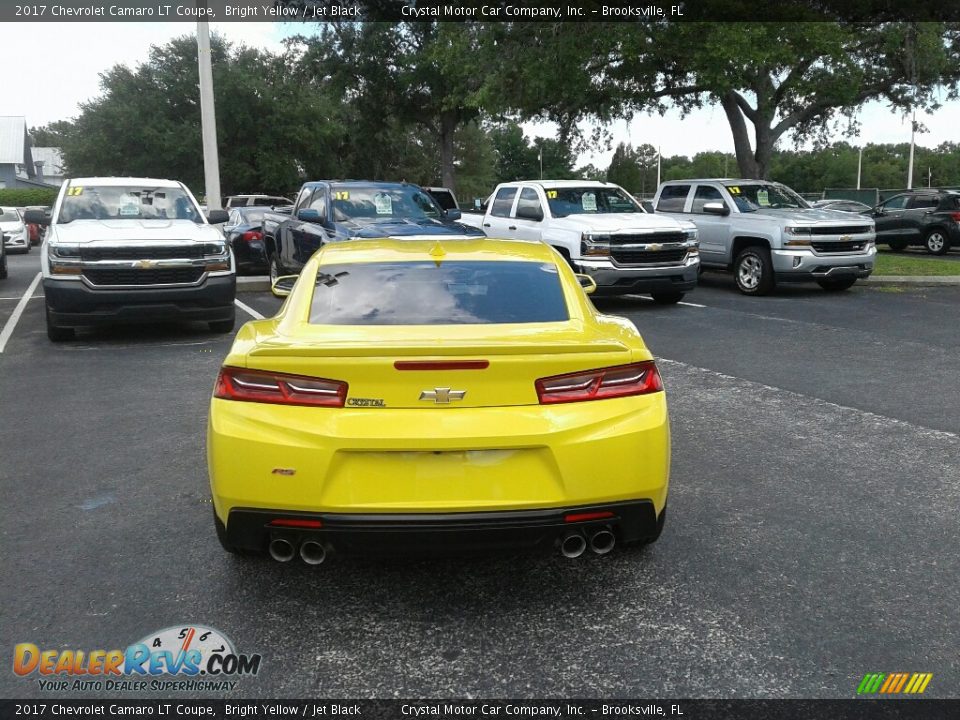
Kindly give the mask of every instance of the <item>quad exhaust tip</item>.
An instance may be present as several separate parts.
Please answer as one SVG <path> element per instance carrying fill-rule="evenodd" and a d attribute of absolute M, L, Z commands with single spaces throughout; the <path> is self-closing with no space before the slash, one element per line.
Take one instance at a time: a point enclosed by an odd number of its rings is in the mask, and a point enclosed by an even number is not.
<path fill-rule="evenodd" d="M 301 544 L 299 551 L 300 556 L 304 563 L 311 565 L 320 565 L 326 560 L 326 548 L 320 543 L 312 540 L 308 540 Z"/>
<path fill-rule="evenodd" d="M 296 553 L 293 544 L 286 539 L 282 538 L 275 538 L 269 543 L 268 550 L 270 555 L 276 562 L 288 562 L 293 559 Z"/>
<path fill-rule="evenodd" d="M 590 541 L 590 547 L 593 552 L 598 555 L 603 555 L 612 551 L 616 543 L 616 539 L 614 534 L 610 529 L 605 527 L 592 534 Z"/>
<path fill-rule="evenodd" d="M 568 535 L 562 540 L 560 549 L 563 556 L 572 559 L 580 557 L 587 550 L 587 543 L 586 538 L 581 534 L 577 533 L 573 533 Z"/>

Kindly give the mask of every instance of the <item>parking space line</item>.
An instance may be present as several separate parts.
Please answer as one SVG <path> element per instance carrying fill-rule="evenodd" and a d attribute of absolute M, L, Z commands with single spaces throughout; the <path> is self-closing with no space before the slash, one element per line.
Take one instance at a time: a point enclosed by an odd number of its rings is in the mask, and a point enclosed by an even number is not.
<path fill-rule="evenodd" d="M 20 301 L 22 296 L 16 296 L 14 297 L 0 297 L 0 301 Z M 46 297 L 42 294 L 36 295 L 30 297 L 29 299 L 45 298 Z"/>
<path fill-rule="evenodd" d="M 30 298 L 34 292 L 42 277 L 42 273 L 38 272 L 15 308 L 0 334 L 0 355 L 4 352 L 5 347 L 17 324 Z"/>
<path fill-rule="evenodd" d="M 260 313 L 252 308 L 243 303 L 239 300 L 235 298 L 235 303 L 237 307 L 238 307 L 256 319 L 263 319 L 266 317 Z"/>
<path fill-rule="evenodd" d="M 632 294 L 628 294 L 623 296 L 632 299 L 637 299 L 650 302 L 653 302 L 653 298 L 643 295 Z M 675 304 L 682 305 L 692 307 L 703 308 L 707 308 L 708 306 L 700 304 L 680 301 Z"/>

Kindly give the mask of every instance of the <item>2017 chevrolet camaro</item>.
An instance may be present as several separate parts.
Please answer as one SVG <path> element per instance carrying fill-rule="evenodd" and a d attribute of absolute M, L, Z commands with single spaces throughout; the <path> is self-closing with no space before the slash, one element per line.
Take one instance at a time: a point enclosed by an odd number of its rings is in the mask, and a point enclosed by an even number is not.
<path fill-rule="evenodd" d="M 218 538 L 227 551 L 267 551 L 278 561 L 300 558 L 316 565 L 331 553 L 464 551 L 521 548 L 559 551 L 569 557 L 610 551 L 616 543 L 651 543 L 662 531 L 668 490 L 670 443 L 667 407 L 659 372 L 639 333 L 628 320 L 597 313 L 573 271 L 557 252 L 543 243 L 484 239 L 420 240 L 356 240 L 324 246 L 306 265 L 277 317 L 247 323 L 240 331 L 218 377 L 211 403 L 208 432 L 208 462 Z"/>

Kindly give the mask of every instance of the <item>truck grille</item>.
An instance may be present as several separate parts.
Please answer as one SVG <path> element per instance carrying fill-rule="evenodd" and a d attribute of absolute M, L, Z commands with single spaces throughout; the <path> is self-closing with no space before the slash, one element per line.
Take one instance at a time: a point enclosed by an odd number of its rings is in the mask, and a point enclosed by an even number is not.
<path fill-rule="evenodd" d="M 661 232 L 657 233 L 640 234 L 618 233 L 609 235 L 611 247 L 622 244 L 674 243 L 683 242 L 687 239 L 683 232 Z"/>
<path fill-rule="evenodd" d="M 870 225 L 862 225 L 860 226 L 813 226 L 811 229 L 813 235 L 848 235 L 861 234 L 870 232 Z"/>
<path fill-rule="evenodd" d="M 865 241 L 838 241 L 836 242 L 812 242 L 811 245 L 816 252 L 821 253 L 837 253 L 863 251 L 865 245 Z"/>
<path fill-rule="evenodd" d="M 199 244 L 192 245 L 115 247 L 103 247 L 81 248 L 81 260 L 89 262 L 94 261 L 129 260 L 149 259 L 153 260 L 170 259 L 201 259 L 204 254 L 204 245 Z"/>
<path fill-rule="evenodd" d="M 98 286 L 146 285 L 187 284 L 196 283 L 204 273 L 204 268 L 161 268 L 158 269 L 84 269 L 83 275 L 91 283 Z"/>
<path fill-rule="evenodd" d="M 686 248 L 673 249 L 654 251 L 616 249 L 616 246 L 611 246 L 611 257 L 620 265 L 642 265 L 662 263 L 677 263 L 683 260 L 687 252 Z"/>

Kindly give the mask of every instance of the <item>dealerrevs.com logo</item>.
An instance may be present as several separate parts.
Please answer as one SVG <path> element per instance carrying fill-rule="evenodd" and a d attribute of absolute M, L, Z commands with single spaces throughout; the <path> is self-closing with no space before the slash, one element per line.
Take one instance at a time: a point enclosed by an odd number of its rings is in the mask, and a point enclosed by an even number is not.
<path fill-rule="evenodd" d="M 160 691 L 233 690 L 242 676 L 255 676 L 260 670 L 261 654 L 238 654 L 231 640 L 215 629 L 198 625 L 170 627 L 147 636 L 123 649 L 70 650 L 43 649 L 32 643 L 19 643 L 14 648 L 13 671 L 17 676 L 35 678 L 41 690 L 57 691 L 140 692 L 147 690 Z"/>

